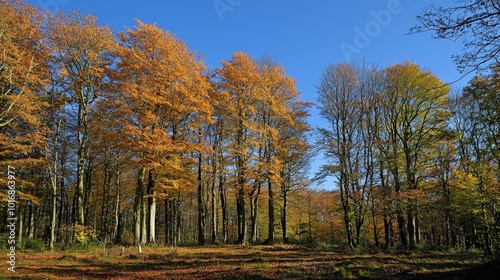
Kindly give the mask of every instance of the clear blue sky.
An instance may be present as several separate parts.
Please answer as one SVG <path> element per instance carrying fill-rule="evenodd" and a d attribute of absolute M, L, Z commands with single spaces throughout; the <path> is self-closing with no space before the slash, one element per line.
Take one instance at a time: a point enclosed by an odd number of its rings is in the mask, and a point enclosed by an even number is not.
<path fill-rule="evenodd" d="M 257 58 L 265 54 L 282 64 L 287 70 L 288 74 L 296 79 L 298 88 L 302 94 L 302 99 L 315 102 L 316 98 L 316 87 L 319 83 L 322 69 L 328 64 L 362 59 L 384 66 L 408 60 L 412 61 L 431 71 L 446 82 L 452 82 L 460 77 L 450 56 L 459 53 L 461 46 L 459 42 L 444 41 L 431 39 L 429 34 L 406 35 L 416 22 L 415 17 L 419 11 L 432 3 L 453 5 L 453 1 L 407 0 L 356 0 L 346 1 L 324 0 L 180 0 L 176 1 L 160 0 L 130 1 L 105 0 L 101 1 L 77 0 L 30 0 L 32 4 L 38 5 L 47 10 L 60 9 L 66 11 L 74 10 L 95 15 L 101 23 L 106 24 L 116 31 L 124 31 L 126 26 L 131 27 L 135 25 L 135 17 L 146 23 L 154 23 L 185 41 L 192 50 L 204 55 L 206 65 L 212 69 L 220 66 L 220 60 L 228 60 L 235 51 L 244 51 Z M 313 108 L 310 122 L 312 127 L 317 127 L 321 122 L 317 115 L 317 111 Z M 312 173 L 316 170 L 321 162 L 320 158 L 313 163 Z M 332 189 L 331 180 L 321 187 Z M 457 84 L 464 85 L 466 79 Z"/>

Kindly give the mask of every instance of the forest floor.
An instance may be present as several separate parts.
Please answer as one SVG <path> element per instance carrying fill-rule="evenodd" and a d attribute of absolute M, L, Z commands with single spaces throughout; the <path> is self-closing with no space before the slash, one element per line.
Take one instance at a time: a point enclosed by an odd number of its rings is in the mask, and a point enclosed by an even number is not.
<path fill-rule="evenodd" d="M 479 254 L 465 253 L 414 252 L 372 253 L 347 253 L 320 246 L 298 246 L 286 245 L 264 246 L 228 246 L 184 247 L 175 248 L 153 247 L 143 248 L 143 253 L 139 254 L 136 248 L 125 248 L 125 252 L 121 255 L 121 247 L 112 247 L 105 250 L 98 247 L 83 253 L 66 251 L 35 253 L 22 252 L 16 253 L 16 262 L 15 273 L 8 271 L 8 262 L 2 261 L 4 267 L 0 271 L 0 279 L 437 279 L 500 279 L 499 264 L 485 263 Z"/>

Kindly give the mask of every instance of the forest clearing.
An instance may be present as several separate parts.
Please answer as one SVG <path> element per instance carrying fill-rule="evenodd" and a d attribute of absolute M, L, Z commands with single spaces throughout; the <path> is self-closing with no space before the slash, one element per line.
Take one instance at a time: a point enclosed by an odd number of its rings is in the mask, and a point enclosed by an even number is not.
<path fill-rule="evenodd" d="M 495 1 L 457 0 L 454 6 L 428 6 L 417 1 L 379 0 L 365 11 L 363 19 L 356 5 L 343 10 L 338 2 L 323 1 L 322 7 L 301 7 L 289 0 L 282 3 L 309 17 L 308 24 L 335 19 L 326 10 L 342 15 L 344 10 L 361 20 L 348 29 L 345 22 L 331 22 L 337 53 L 344 52 L 344 59 L 327 55 L 312 58 L 322 46 L 332 47 L 333 41 L 306 42 L 307 52 L 297 46 L 296 27 L 287 26 L 278 16 L 295 24 L 297 18 L 271 12 L 269 24 L 256 28 L 250 9 L 241 8 L 243 26 L 259 34 L 278 26 L 271 38 L 256 37 L 244 43 L 252 34 L 222 23 L 223 13 L 235 11 L 241 1 L 213 2 L 221 22 L 214 23 L 202 6 L 192 7 L 185 1 L 158 1 L 155 5 L 106 1 L 79 12 L 77 1 L 67 1 L 61 10 L 43 7 L 36 1 L 0 0 L 0 249 L 3 253 L 0 277 L 12 279 L 499 279 L 500 250 L 500 30 L 500 6 Z M 409 12 L 416 20 L 400 34 L 433 32 L 433 38 L 463 41 L 464 50 L 452 58 L 461 77 L 450 78 L 427 63 L 442 55 L 417 60 L 414 53 L 438 53 L 433 50 L 407 49 L 414 42 L 405 37 L 398 48 L 406 53 L 377 63 L 378 54 L 388 56 L 391 39 L 366 60 L 350 61 L 350 56 L 375 47 L 380 32 L 401 26 L 397 14 Z M 266 1 L 246 1 L 255 11 L 273 11 Z M 289 33 L 290 45 L 282 46 L 277 36 Z M 192 13 L 192 22 L 185 24 L 181 7 Z M 316 34 L 324 25 L 308 27 L 304 34 Z M 275 51 L 267 52 L 267 44 L 277 38 Z M 214 30 L 225 30 L 227 35 L 216 40 Z M 247 49 L 250 44 L 266 45 L 259 50 Z M 115 8 L 129 9 L 130 15 L 115 12 Z M 346 42 L 340 31 L 352 30 Z M 165 14 L 154 14 L 163 4 Z M 102 14 L 86 13 L 98 9 Z M 212 29 L 200 31 L 211 23 Z"/>
<path fill-rule="evenodd" d="M 185 247 L 145 247 L 142 254 L 138 254 L 137 248 L 128 247 L 123 254 L 119 245 L 104 250 L 98 247 L 80 252 L 74 251 L 69 252 L 65 251 L 36 253 L 19 253 L 17 270 L 15 276 L 9 279 L 173 279 L 437 279 L 495 279 L 500 271 L 498 265 L 484 264 L 480 254 L 467 252 L 412 252 L 370 253 L 344 252 L 324 246 L 307 246 L 289 245 L 257 246 L 223 245 L 225 246 Z M 3 269 L 0 273 L 0 279 L 6 279 L 1 276 L 6 274 Z"/>

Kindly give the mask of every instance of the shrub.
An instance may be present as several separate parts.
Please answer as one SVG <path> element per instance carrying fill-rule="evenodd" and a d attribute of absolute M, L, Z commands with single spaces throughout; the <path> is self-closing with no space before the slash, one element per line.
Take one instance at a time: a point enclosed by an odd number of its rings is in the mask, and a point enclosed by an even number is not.
<path fill-rule="evenodd" d="M 23 242 L 22 247 L 24 250 L 29 251 L 37 252 L 41 252 L 45 251 L 45 244 L 42 240 L 36 239 L 25 239 Z"/>

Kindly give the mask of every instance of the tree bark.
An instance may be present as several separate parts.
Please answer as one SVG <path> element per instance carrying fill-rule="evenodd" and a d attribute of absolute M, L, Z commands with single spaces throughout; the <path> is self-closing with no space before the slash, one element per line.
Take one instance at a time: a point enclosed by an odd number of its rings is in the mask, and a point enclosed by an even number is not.
<path fill-rule="evenodd" d="M 139 245 L 142 241 L 141 228 L 142 214 L 144 195 L 144 183 L 145 171 L 146 171 L 144 166 L 140 166 L 138 174 L 137 184 L 133 210 L 134 210 L 134 245 Z"/>
<path fill-rule="evenodd" d="M 283 194 L 283 208 L 281 212 L 281 217 L 282 233 L 283 241 L 285 244 L 288 243 L 287 226 L 287 219 L 288 195 L 288 191 L 284 191 Z"/>
<path fill-rule="evenodd" d="M 268 196 L 269 194 L 268 203 L 268 236 L 266 241 L 264 242 L 267 244 L 274 244 L 275 240 L 275 230 L 274 226 L 275 222 L 274 205 L 274 194 L 272 186 L 272 182 L 268 179 Z"/>
<path fill-rule="evenodd" d="M 204 194 L 202 178 L 202 157 L 201 152 L 198 156 L 198 178 L 197 176 L 198 184 L 197 194 L 198 212 L 198 245 L 205 245 L 206 241 L 205 234 L 205 210 L 203 198 Z"/>
<path fill-rule="evenodd" d="M 156 243 L 156 226 L 155 228 L 156 222 L 156 200 L 155 179 L 156 181 L 155 175 L 154 175 L 152 170 L 150 170 L 148 176 L 148 184 L 147 188 L 148 200 L 148 205 L 149 209 L 148 216 L 149 220 L 148 229 L 148 237 L 147 242 L 150 243 Z"/>

